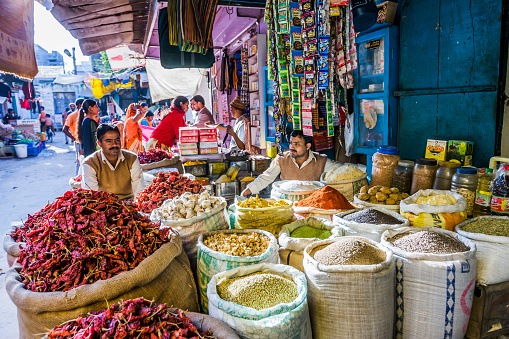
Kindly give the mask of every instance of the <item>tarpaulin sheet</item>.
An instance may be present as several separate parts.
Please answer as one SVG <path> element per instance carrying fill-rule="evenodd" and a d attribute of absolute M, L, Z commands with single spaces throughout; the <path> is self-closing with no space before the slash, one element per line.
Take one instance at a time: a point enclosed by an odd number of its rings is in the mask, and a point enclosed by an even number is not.
<path fill-rule="evenodd" d="M 22 79 L 33 79 L 38 73 L 34 49 L 34 0 L 28 0 L 4 1 L 0 0 L 0 39 L 1 43 L 0 54 L 0 73 L 6 73 L 14 75 Z"/>
<path fill-rule="evenodd" d="M 184 68 L 166 69 L 161 66 L 160 60 L 154 59 L 146 59 L 146 69 L 148 77 L 151 97 L 153 102 L 170 99 L 180 95 L 189 97 L 196 94 L 205 74 L 206 69 L 192 68 L 188 69 Z"/>
<path fill-rule="evenodd" d="M 143 125 L 140 124 L 140 128 L 142 129 L 142 137 L 143 141 L 148 141 L 154 129 L 156 128 Z"/>

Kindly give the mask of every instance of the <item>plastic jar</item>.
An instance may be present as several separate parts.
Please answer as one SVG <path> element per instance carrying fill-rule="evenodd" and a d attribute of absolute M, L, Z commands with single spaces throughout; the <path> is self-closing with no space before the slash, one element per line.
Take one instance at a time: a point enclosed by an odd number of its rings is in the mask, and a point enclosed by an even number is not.
<path fill-rule="evenodd" d="M 392 186 L 398 188 L 401 193 L 405 193 L 409 194 L 411 189 L 413 172 L 414 162 L 407 160 L 402 160 L 398 162 L 398 166 L 395 168 L 394 173 Z"/>
<path fill-rule="evenodd" d="M 376 186 L 378 185 L 389 188 L 392 187 L 394 172 L 395 169 L 398 165 L 400 158 L 398 155 L 399 151 L 397 147 L 389 146 L 380 146 L 377 150 L 377 152 L 373 154 L 372 159 L 372 168 L 371 179 L 370 186 Z"/>
<path fill-rule="evenodd" d="M 472 167 L 461 167 L 456 169 L 457 170 L 452 179 L 451 190 L 463 196 L 467 203 L 467 207 L 466 212 L 467 216 L 473 216 L 473 210 L 478 181 L 477 169 Z"/>
<path fill-rule="evenodd" d="M 433 188 L 440 190 L 450 190 L 453 176 L 456 172 L 457 168 L 461 166 L 461 164 L 453 162 L 447 161 L 439 161 L 439 167 L 436 173 L 436 177 Z"/>
<path fill-rule="evenodd" d="M 417 158 L 415 164 L 412 179 L 412 185 L 410 194 L 412 195 L 420 190 L 429 189 L 433 188 L 434 183 L 435 179 L 435 175 L 437 170 L 437 159 Z"/>

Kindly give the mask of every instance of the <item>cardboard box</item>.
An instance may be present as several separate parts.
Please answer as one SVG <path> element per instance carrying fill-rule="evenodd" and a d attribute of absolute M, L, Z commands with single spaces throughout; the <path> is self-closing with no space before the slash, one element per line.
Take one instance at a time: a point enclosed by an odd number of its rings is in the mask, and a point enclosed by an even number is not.
<path fill-rule="evenodd" d="M 440 140 L 436 140 L 428 139 L 427 142 L 426 150 L 425 154 L 425 158 L 435 159 L 438 161 L 442 161 L 446 160 L 447 148 L 448 142 L 446 141 Z"/>
<path fill-rule="evenodd" d="M 200 136 L 205 135 L 217 135 L 217 130 L 214 128 L 200 128 L 199 130 L 199 134 Z"/>
<path fill-rule="evenodd" d="M 198 148 L 194 148 L 196 149 L 180 149 L 180 155 L 185 156 L 194 155 L 198 155 Z"/>
<path fill-rule="evenodd" d="M 217 134 L 212 134 L 214 135 L 200 135 L 200 142 L 216 142 L 217 144 Z"/>
<path fill-rule="evenodd" d="M 178 143 L 178 147 L 180 150 L 191 149 L 198 149 L 198 143 Z"/>
<path fill-rule="evenodd" d="M 468 166 L 472 165 L 473 150 L 474 146 L 474 142 L 469 141 L 455 140 L 448 140 L 447 156 L 447 160 L 460 163 L 463 166 Z"/>
<path fill-rule="evenodd" d="M 180 143 L 198 143 L 199 139 L 199 137 L 197 136 L 181 136 L 179 139 Z"/>
<path fill-rule="evenodd" d="M 180 127 L 179 130 L 179 137 L 183 137 L 188 136 L 192 137 L 193 136 L 197 136 L 199 135 L 199 131 L 198 128 L 192 127 Z"/>

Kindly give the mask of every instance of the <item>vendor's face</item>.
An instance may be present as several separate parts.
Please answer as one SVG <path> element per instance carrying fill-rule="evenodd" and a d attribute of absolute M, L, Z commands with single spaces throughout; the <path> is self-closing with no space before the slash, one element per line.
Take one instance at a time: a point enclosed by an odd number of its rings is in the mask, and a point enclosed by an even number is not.
<path fill-rule="evenodd" d="M 311 144 L 310 143 L 306 144 L 304 139 L 301 137 L 291 137 L 290 144 L 290 148 L 291 156 L 294 158 L 298 158 L 302 157 L 307 156 L 309 150 L 311 146 Z"/>
<path fill-rule="evenodd" d="M 114 131 L 109 131 L 104 134 L 104 135 L 101 140 L 102 141 L 98 141 L 99 146 L 102 148 L 104 154 L 108 157 L 114 157 L 119 155 L 120 153 L 121 143 L 120 134 Z"/>

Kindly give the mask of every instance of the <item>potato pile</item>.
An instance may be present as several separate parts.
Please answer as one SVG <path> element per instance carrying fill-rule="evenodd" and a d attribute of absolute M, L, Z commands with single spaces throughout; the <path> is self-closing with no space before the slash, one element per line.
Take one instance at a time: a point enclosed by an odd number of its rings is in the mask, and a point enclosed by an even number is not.
<path fill-rule="evenodd" d="M 400 201 L 409 197 L 408 193 L 400 193 L 398 188 L 394 187 L 393 188 L 389 188 L 381 186 L 375 186 L 370 188 L 368 185 L 362 187 L 358 196 L 360 200 L 375 204 L 396 205 L 400 203 Z"/>

